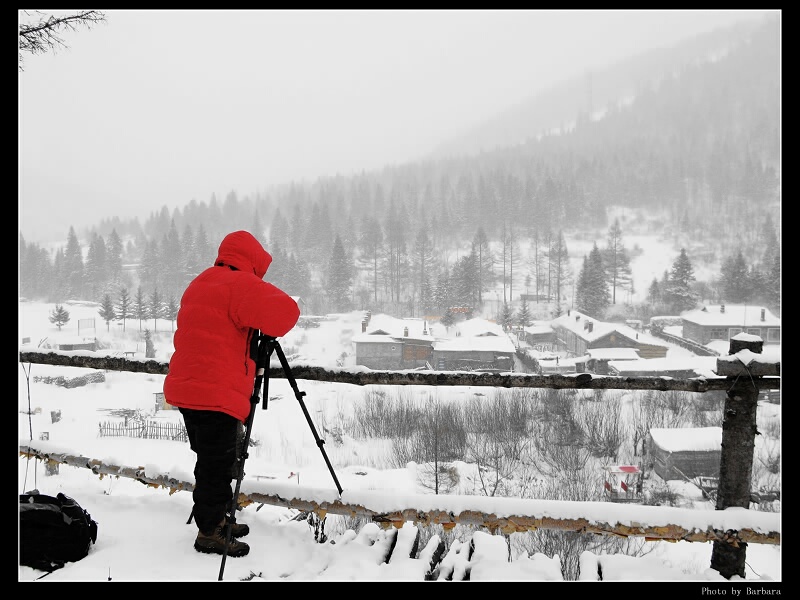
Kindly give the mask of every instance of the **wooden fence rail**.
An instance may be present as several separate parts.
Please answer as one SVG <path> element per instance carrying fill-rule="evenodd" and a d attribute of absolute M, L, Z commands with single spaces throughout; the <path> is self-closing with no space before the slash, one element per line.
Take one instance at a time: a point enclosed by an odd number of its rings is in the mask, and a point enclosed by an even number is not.
<path fill-rule="evenodd" d="M 687 379 L 683 380 L 666 377 L 617 377 L 585 373 L 569 375 L 556 374 L 548 375 L 479 373 L 469 372 L 378 371 L 349 371 L 345 369 L 331 369 L 302 365 L 291 365 L 292 374 L 296 380 L 320 381 L 358 385 L 482 386 L 504 388 L 521 387 L 559 389 L 605 389 L 704 392 L 715 391 L 728 391 L 732 384 L 728 377 Z M 84 351 L 21 351 L 19 361 L 26 363 L 167 375 L 169 362 L 91 355 Z M 780 376 L 754 378 L 751 383 L 759 390 L 780 390 Z M 286 375 L 281 366 L 270 366 L 269 378 L 285 379 Z"/>
<path fill-rule="evenodd" d="M 385 527 L 402 527 L 405 522 L 423 525 L 441 524 L 446 530 L 458 524 L 485 527 L 493 533 L 510 533 L 547 529 L 630 537 L 643 537 L 649 541 L 661 540 L 698 542 L 723 541 L 733 546 L 743 543 L 780 545 L 780 513 L 755 512 L 748 516 L 754 525 L 741 528 L 741 514 L 654 506 L 627 506 L 626 511 L 627 524 L 615 521 L 613 515 L 618 506 L 612 503 L 595 503 L 608 505 L 608 520 L 596 520 L 570 516 L 547 516 L 579 514 L 586 503 L 570 501 L 552 501 L 437 495 L 414 495 L 406 497 L 416 505 L 383 512 L 369 507 L 370 502 L 383 505 L 387 499 L 380 492 L 345 491 L 340 498 L 329 492 L 314 490 L 312 499 L 308 489 L 295 486 L 274 485 L 279 491 L 268 493 L 249 490 L 244 480 L 238 503 L 243 507 L 253 503 L 279 506 L 318 514 L 322 519 L 327 513 L 355 517 L 364 517 Z M 148 475 L 143 466 L 136 467 L 107 464 L 95 459 L 37 448 L 37 441 L 19 445 L 19 454 L 24 457 L 89 469 L 100 477 L 111 476 L 131 478 L 154 488 L 166 488 L 171 493 L 193 490 L 194 484 L 164 475 Z M 505 502 L 514 511 L 509 514 L 497 514 L 481 507 L 485 503 L 494 507 Z M 689 528 L 676 524 L 686 519 L 696 523 L 705 520 L 705 524 Z M 475 507 L 470 509 L 454 508 L 465 504 Z M 259 487 L 268 486 L 260 482 Z"/>

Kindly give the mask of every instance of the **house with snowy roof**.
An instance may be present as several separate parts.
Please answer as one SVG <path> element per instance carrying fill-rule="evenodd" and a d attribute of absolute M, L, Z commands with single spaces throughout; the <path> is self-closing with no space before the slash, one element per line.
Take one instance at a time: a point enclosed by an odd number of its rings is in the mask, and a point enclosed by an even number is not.
<path fill-rule="evenodd" d="M 575 356 L 584 356 L 589 349 L 610 348 L 633 348 L 637 350 L 639 358 L 662 358 L 666 356 L 667 348 L 655 337 L 639 331 L 625 324 L 605 322 L 592 318 L 578 311 L 568 310 L 566 314 L 553 320 L 550 325 L 554 332 L 554 342 L 557 348 L 571 353 Z"/>
<path fill-rule="evenodd" d="M 701 476 L 718 478 L 721 455 L 722 427 L 704 427 L 702 428 L 650 428 L 648 438 L 648 453 L 652 461 L 652 468 L 663 480 L 690 479 Z"/>
<path fill-rule="evenodd" d="M 353 337 L 356 354 L 356 364 L 377 370 L 400 370 L 420 368 L 427 368 L 432 362 L 434 337 L 433 328 L 427 320 L 410 318 L 401 319 L 382 314 L 378 314 L 362 321 L 362 332 Z M 436 325 L 444 331 L 444 326 Z"/>
<path fill-rule="evenodd" d="M 612 361 L 621 362 L 640 361 L 638 348 L 628 347 L 613 347 L 611 348 L 602 348 L 588 349 L 585 354 L 580 360 L 576 360 L 576 373 L 589 372 L 599 374 L 609 374 L 609 363 Z"/>
<path fill-rule="evenodd" d="M 681 313 L 682 331 L 682 336 L 699 344 L 706 345 L 715 341 L 728 341 L 736 335 L 743 332 L 761 337 L 765 345 L 780 344 L 780 319 L 764 307 L 759 306 L 718 304 L 706 306 Z"/>
<path fill-rule="evenodd" d="M 513 371 L 515 346 L 499 324 L 480 318 L 470 319 L 456 323 L 448 328 L 440 323 L 431 323 L 426 319 L 398 319 L 380 313 L 362 322 L 362 332 L 353 338 L 356 351 L 356 364 L 378 370 L 400 370 L 422 368 L 441 370 L 490 370 Z"/>

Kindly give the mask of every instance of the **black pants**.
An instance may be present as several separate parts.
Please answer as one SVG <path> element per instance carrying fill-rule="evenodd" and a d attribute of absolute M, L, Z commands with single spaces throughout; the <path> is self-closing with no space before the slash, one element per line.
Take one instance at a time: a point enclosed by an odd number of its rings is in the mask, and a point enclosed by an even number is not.
<path fill-rule="evenodd" d="M 222 412 L 180 408 L 188 435 L 190 446 L 197 456 L 194 472 L 195 484 L 193 495 L 194 506 L 193 511 L 195 522 L 201 532 L 208 534 L 225 518 L 226 512 L 231 505 L 233 490 L 231 484 L 233 477 L 233 469 L 237 456 L 237 435 L 241 421 Z"/>

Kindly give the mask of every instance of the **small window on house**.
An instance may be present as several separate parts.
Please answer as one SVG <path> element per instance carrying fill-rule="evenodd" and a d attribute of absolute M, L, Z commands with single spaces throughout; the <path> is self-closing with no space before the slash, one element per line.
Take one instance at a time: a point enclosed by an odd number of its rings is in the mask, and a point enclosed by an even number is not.
<path fill-rule="evenodd" d="M 759 328 L 748 328 L 747 331 L 748 334 L 755 335 L 760 337 L 761 335 L 761 329 Z"/>
<path fill-rule="evenodd" d="M 769 342 L 780 342 L 780 328 L 772 328 L 767 330 L 767 337 Z"/>
<path fill-rule="evenodd" d="M 727 330 L 723 328 L 711 328 L 709 333 L 710 339 L 715 340 L 728 340 Z"/>
<path fill-rule="evenodd" d="M 738 328 L 734 327 L 729 329 L 729 337 L 726 339 L 729 339 L 742 332 L 743 330 L 742 328 Z"/>

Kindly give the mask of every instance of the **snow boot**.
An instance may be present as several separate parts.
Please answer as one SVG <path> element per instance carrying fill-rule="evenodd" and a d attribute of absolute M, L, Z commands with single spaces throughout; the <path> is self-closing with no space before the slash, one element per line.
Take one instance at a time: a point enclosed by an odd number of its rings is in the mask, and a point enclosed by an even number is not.
<path fill-rule="evenodd" d="M 217 525 L 211 533 L 205 534 L 199 531 L 194 544 L 195 551 L 206 553 L 223 554 L 226 548 L 225 539 L 225 528 L 226 524 L 224 520 Z M 227 556 L 234 557 L 239 557 L 246 556 L 249 552 L 249 545 L 236 539 L 233 535 L 236 528 L 234 527 L 231 533 L 231 539 L 227 546 Z M 248 525 L 242 524 L 242 528 L 246 528 L 249 533 Z"/>

